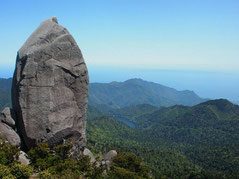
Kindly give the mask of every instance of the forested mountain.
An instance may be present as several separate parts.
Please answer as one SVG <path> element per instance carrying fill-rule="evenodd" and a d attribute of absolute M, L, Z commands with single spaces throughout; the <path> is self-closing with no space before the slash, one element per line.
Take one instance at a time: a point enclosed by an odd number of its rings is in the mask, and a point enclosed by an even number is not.
<path fill-rule="evenodd" d="M 4 79 L 5 78 L 0 78 L 0 89 L 7 90 L 5 91 L 10 91 L 11 89 L 12 82 L 12 78 Z"/>
<path fill-rule="evenodd" d="M 171 106 L 176 104 L 180 104 L 190 106 L 206 101 L 198 96 L 192 91 L 187 90 L 183 91 L 178 91 L 172 88 L 167 87 L 156 83 L 150 82 L 145 81 L 141 79 L 131 79 L 124 82 L 99 83 L 90 83 L 89 96 L 89 105 L 95 106 L 98 108 L 102 107 L 117 108 L 126 107 L 131 105 L 144 104 L 150 104 L 156 106 Z M 3 90 L 4 90 L 4 94 L 0 91 L 0 109 L 7 105 L 8 107 L 10 104 L 10 98 L 6 96 L 10 96 L 11 84 L 12 78 L 6 79 L 0 78 L 0 90 Z"/>
<path fill-rule="evenodd" d="M 220 99 L 205 102 L 192 107 L 177 105 L 170 107 L 159 108 L 148 105 L 138 105 L 116 110 L 106 111 L 107 114 L 117 117 L 125 118 L 135 123 L 136 127 L 132 128 L 117 120 L 112 117 L 105 116 L 101 109 L 97 109 L 93 107 L 89 107 L 89 113 L 94 114 L 95 117 L 90 117 L 87 125 L 88 145 L 94 151 L 103 151 L 112 148 L 117 148 L 123 151 L 132 152 L 141 157 L 144 161 L 151 169 L 156 177 L 159 178 L 163 175 L 173 178 L 239 178 L 239 131 L 239 106 L 233 104 L 226 100 Z"/>
<path fill-rule="evenodd" d="M 12 105 L 11 104 L 11 92 L 10 94 L 12 80 L 11 78 L 7 79 L 0 78 L 0 109 L 1 111 L 4 107 Z"/>
<path fill-rule="evenodd" d="M 96 107 L 92 106 L 89 106 L 88 110 L 90 114 L 91 117 L 92 115 L 92 111 L 96 112 L 110 116 L 113 116 L 117 118 L 123 118 L 133 122 L 138 117 L 144 114 L 150 114 L 155 111 L 160 109 L 164 107 L 158 107 L 148 104 L 142 104 L 134 105 L 126 107 L 120 108 L 113 108 L 108 105 L 101 104 L 103 105 L 97 105 Z"/>
<path fill-rule="evenodd" d="M 131 79 L 124 82 L 99 83 L 91 83 L 90 86 L 89 104 L 95 106 L 102 104 L 105 104 L 115 108 L 123 107 L 140 104 L 149 104 L 157 106 L 171 106 L 176 104 L 180 104 L 190 106 L 201 103 L 201 102 L 206 101 L 198 96 L 192 91 L 187 90 L 183 91 L 178 91 L 172 88 L 167 87 L 156 83 L 150 82 L 145 81 L 141 79 Z"/>
<path fill-rule="evenodd" d="M 225 144 L 239 143 L 239 106 L 235 105 L 224 99 L 208 101 L 192 107 L 178 106 L 178 105 L 171 107 L 158 110 L 150 114 L 146 114 L 141 116 L 134 120 L 138 127 L 146 133 L 148 133 L 157 137 L 161 137 L 170 141 L 175 142 L 186 143 L 192 145 L 218 145 Z"/>

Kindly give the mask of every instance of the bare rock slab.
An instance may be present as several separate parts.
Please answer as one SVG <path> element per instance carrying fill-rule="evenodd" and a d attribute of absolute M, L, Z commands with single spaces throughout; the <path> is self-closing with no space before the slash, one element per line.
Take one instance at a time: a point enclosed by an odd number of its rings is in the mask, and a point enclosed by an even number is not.
<path fill-rule="evenodd" d="M 82 152 L 86 143 L 86 137 L 85 133 L 86 127 L 86 115 L 88 100 L 88 92 L 89 80 L 87 68 L 80 49 L 71 35 L 64 27 L 58 24 L 57 20 L 54 16 L 41 23 L 39 27 L 35 30 L 18 52 L 16 61 L 16 65 L 12 85 L 12 101 L 13 109 L 16 115 L 16 126 L 20 135 L 24 142 L 25 146 L 29 149 L 39 142 L 46 142 L 50 145 L 60 144 L 64 139 L 72 138 L 74 143 L 74 151 L 76 154 Z"/>

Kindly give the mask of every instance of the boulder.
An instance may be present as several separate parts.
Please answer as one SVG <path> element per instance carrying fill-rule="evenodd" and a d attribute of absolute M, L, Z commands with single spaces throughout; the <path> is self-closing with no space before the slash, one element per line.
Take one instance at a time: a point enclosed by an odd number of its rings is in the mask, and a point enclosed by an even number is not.
<path fill-rule="evenodd" d="M 91 157 L 90 158 L 90 163 L 92 163 L 96 162 L 95 158 L 91 151 L 89 149 L 85 148 L 83 152 L 83 155 Z"/>
<path fill-rule="evenodd" d="M 88 100 L 88 92 L 89 80 L 87 68 L 80 49 L 75 41 L 66 28 L 58 24 L 57 19 L 55 17 L 47 19 L 43 22 L 39 26 L 28 39 L 17 53 L 16 66 L 12 83 L 12 101 L 13 109 L 16 115 L 16 125 L 18 132 L 23 140 L 25 147 L 29 149 L 40 142 L 46 142 L 51 146 L 62 143 L 64 139 L 72 138 L 74 145 L 73 150 L 75 154 L 82 153 L 86 144 L 86 115 Z"/>
<path fill-rule="evenodd" d="M 115 150 L 111 150 L 103 156 L 103 160 L 107 161 L 105 160 L 111 160 L 113 157 L 117 156 L 117 151 Z"/>
<path fill-rule="evenodd" d="M 103 156 L 102 165 L 106 168 L 110 168 L 112 164 L 112 158 L 116 156 L 117 156 L 117 151 L 116 150 L 112 150 L 110 151 Z"/>
<path fill-rule="evenodd" d="M 20 151 L 20 154 L 18 159 L 21 163 L 21 164 L 25 165 L 29 165 L 30 164 L 30 160 L 26 157 L 26 153 L 22 151 Z"/>
<path fill-rule="evenodd" d="M 4 123 L 2 122 L 0 122 L 0 136 L 1 136 L 12 145 L 15 146 L 20 146 L 21 142 L 19 135 L 10 127 Z"/>
<path fill-rule="evenodd" d="M 12 117 L 12 111 L 9 107 L 5 107 L 1 113 L 0 117 L 1 121 L 5 123 L 13 128 L 15 128 L 15 122 Z"/>

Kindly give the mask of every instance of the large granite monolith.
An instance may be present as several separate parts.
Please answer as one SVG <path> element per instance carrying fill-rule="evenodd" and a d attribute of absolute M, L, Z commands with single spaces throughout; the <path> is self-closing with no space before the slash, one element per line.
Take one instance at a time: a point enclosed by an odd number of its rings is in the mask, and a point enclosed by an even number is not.
<path fill-rule="evenodd" d="M 40 25 L 33 33 L 17 53 L 16 65 L 12 85 L 12 103 L 15 114 L 15 118 L 17 130 L 21 137 L 26 148 L 29 149 L 39 142 L 47 142 L 51 146 L 61 143 L 68 138 L 72 138 L 74 145 L 73 150 L 75 154 L 81 153 L 84 149 L 86 142 L 86 137 L 85 133 L 86 127 L 86 115 L 88 100 L 88 92 L 89 80 L 87 68 L 82 55 L 81 51 L 75 41 L 66 28 L 58 24 L 57 19 L 54 17 L 48 19 L 40 24 Z"/>

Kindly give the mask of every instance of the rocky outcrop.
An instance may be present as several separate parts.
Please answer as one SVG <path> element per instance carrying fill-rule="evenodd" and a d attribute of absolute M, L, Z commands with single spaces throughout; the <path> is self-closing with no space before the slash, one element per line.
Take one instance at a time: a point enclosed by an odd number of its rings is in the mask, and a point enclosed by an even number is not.
<path fill-rule="evenodd" d="M 4 138 L 5 140 L 9 142 L 9 144 L 13 145 L 14 146 L 20 146 L 21 142 L 19 135 L 9 126 L 6 124 L 0 121 L 0 136 Z"/>
<path fill-rule="evenodd" d="M 13 128 L 15 128 L 15 122 L 12 117 L 13 114 L 12 113 L 11 115 L 12 111 L 9 107 L 5 107 L 1 113 L 0 118 L 0 120 Z"/>
<path fill-rule="evenodd" d="M 111 160 L 113 157 L 117 156 L 117 151 L 115 150 L 111 150 L 103 156 L 103 159 L 106 160 Z"/>
<path fill-rule="evenodd" d="M 117 154 L 118 154 L 116 150 L 111 150 L 103 156 L 102 164 L 105 168 L 109 168 L 112 164 L 112 158 L 117 156 Z"/>
<path fill-rule="evenodd" d="M 18 156 L 18 160 L 21 164 L 25 165 L 29 165 L 30 164 L 30 160 L 26 157 L 26 153 L 22 151 L 20 151 L 20 155 Z"/>
<path fill-rule="evenodd" d="M 90 150 L 86 148 L 85 148 L 83 152 L 83 155 L 88 156 L 90 159 L 90 163 L 92 163 L 96 162 L 96 160 L 94 156 Z"/>
<path fill-rule="evenodd" d="M 19 146 L 21 145 L 21 141 L 19 136 L 14 129 L 15 129 L 15 121 L 13 119 L 12 114 L 12 110 L 8 107 L 6 107 L 0 114 L 0 137 L 2 137 L 10 144 L 14 146 Z"/>
<path fill-rule="evenodd" d="M 12 100 L 13 110 L 16 115 L 15 119 L 18 132 L 23 140 L 25 147 L 29 149 L 39 142 L 47 142 L 50 146 L 61 143 L 64 139 L 72 138 L 74 143 L 73 152 L 77 154 L 82 152 L 86 143 L 86 137 L 85 133 L 86 127 L 86 115 L 88 99 L 88 89 L 89 81 L 87 68 L 81 52 L 74 39 L 66 29 L 57 23 L 57 19 L 54 17 L 42 22 L 39 26 L 28 39 L 18 52 L 16 61 L 16 65 L 12 85 Z"/>

